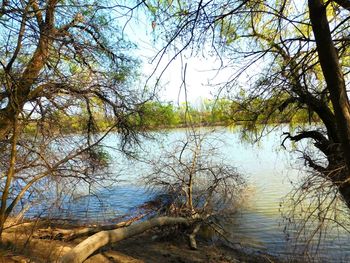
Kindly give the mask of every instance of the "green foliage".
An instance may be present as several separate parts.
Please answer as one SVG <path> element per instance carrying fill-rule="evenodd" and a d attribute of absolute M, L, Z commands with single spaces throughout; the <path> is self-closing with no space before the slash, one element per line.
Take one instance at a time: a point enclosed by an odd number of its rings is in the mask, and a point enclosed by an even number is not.
<path fill-rule="evenodd" d="M 144 104 L 141 109 L 142 113 L 141 120 L 146 127 L 153 128 L 168 126 L 177 126 L 181 123 L 181 119 L 174 106 L 170 103 L 163 104 L 159 102 L 151 101 Z"/>
<path fill-rule="evenodd" d="M 183 127 L 191 124 L 196 126 L 235 125 L 242 125 L 248 130 L 254 130 L 257 125 L 288 123 L 293 126 L 297 124 L 301 124 L 320 121 L 316 114 L 305 108 L 295 108 L 294 104 L 286 105 L 284 109 L 277 110 L 279 106 L 284 103 L 286 96 L 280 95 L 273 96 L 268 99 L 256 98 L 247 102 L 243 92 L 241 102 L 239 100 L 219 99 L 215 100 L 205 99 L 198 105 L 192 105 L 184 103 L 178 106 L 168 102 L 164 103 L 157 101 L 149 101 L 140 106 L 139 112 L 129 116 L 129 121 L 136 127 L 141 127 L 144 129 L 153 129 Z M 67 133 L 79 133 L 86 130 L 89 120 L 89 114 L 85 111 L 78 114 L 63 114 L 59 112 L 54 112 L 51 117 L 52 123 L 46 123 L 45 125 L 53 127 L 51 129 Z M 112 119 L 103 113 L 103 107 L 96 102 L 90 105 L 94 124 L 100 130 L 104 130 L 112 124 Z M 34 133 L 36 129 L 34 124 L 30 123 L 25 128 L 28 133 Z"/>
<path fill-rule="evenodd" d="M 112 159 L 111 155 L 101 146 L 97 147 L 95 147 L 90 149 L 89 153 L 90 157 L 90 159 L 95 165 L 104 166 L 108 166 Z"/>

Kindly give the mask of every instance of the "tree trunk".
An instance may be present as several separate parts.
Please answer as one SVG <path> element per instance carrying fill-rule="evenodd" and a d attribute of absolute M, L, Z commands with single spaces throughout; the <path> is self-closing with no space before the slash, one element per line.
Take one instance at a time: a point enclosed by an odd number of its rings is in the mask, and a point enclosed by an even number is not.
<path fill-rule="evenodd" d="M 349 177 L 350 165 L 350 106 L 346 90 L 346 87 L 344 77 L 339 60 L 338 54 L 333 42 L 326 12 L 326 7 L 321 0 L 308 0 L 311 23 L 316 42 L 319 59 L 322 70 L 330 95 L 331 100 L 334 110 L 336 125 L 337 126 L 338 138 L 340 139 L 346 171 L 342 172 L 343 175 L 340 181 L 334 182 L 335 184 L 339 185 L 339 189 L 350 209 L 350 184 L 346 182 Z"/>
<path fill-rule="evenodd" d="M 350 183 L 349 181 L 345 181 L 347 182 L 343 182 L 339 187 L 339 190 L 348 208 L 350 208 Z"/>
<path fill-rule="evenodd" d="M 18 125 L 17 118 L 16 116 L 13 125 L 13 133 L 11 145 L 11 149 L 9 167 L 6 175 L 6 179 L 4 187 L 2 190 L 0 209 L 0 241 L 1 239 L 2 233 L 3 231 L 5 222 L 9 214 L 7 210 L 7 201 L 10 193 L 10 189 L 13 177 L 14 177 L 15 173 L 15 168 L 17 156 L 17 152 L 18 130 Z"/>
<path fill-rule="evenodd" d="M 125 228 L 112 230 L 108 231 L 102 231 L 86 239 L 71 250 L 62 257 L 59 262 L 62 263 L 81 263 L 97 250 L 109 244 L 143 233 L 143 232 L 152 228 L 157 227 L 169 225 L 174 225 L 181 224 L 188 225 L 192 222 L 186 218 L 162 217 L 154 218 Z"/>
<path fill-rule="evenodd" d="M 0 140 L 4 140 L 10 132 L 15 116 L 22 111 L 25 104 L 28 100 L 28 97 L 31 89 L 37 80 L 49 57 L 50 48 L 52 45 L 54 39 L 53 34 L 55 18 L 55 7 L 57 4 L 58 0 L 49 0 L 45 11 L 45 21 L 40 27 L 40 36 L 35 50 L 32 56 L 17 82 L 11 82 L 10 86 L 6 87 L 11 91 L 11 96 L 9 96 L 9 102 L 5 109 L 0 110 Z M 7 72 L 8 76 L 10 76 L 12 72 Z M 12 66 L 9 63 L 7 70 Z"/>

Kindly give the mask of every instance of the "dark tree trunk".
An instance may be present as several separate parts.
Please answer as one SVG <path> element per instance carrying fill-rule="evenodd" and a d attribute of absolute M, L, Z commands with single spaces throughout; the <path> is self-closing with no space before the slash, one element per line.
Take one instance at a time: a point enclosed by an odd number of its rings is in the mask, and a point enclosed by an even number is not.
<path fill-rule="evenodd" d="M 349 207 L 350 209 L 350 182 L 346 181 L 347 182 L 344 182 L 340 185 L 339 190 L 345 201 L 348 208 Z"/>
<path fill-rule="evenodd" d="M 340 193 L 342 194 L 349 208 L 350 208 L 350 183 L 346 181 L 349 179 L 350 163 L 350 105 L 346 91 L 346 87 L 344 77 L 339 60 L 338 54 L 333 42 L 329 25 L 326 13 L 326 7 L 321 0 L 308 0 L 311 23 L 316 42 L 318 55 L 320 63 L 330 96 L 334 111 L 337 131 L 340 142 L 345 167 L 340 176 L 335 176 L 338 178 L 332 181 L 339 186 Z"/>

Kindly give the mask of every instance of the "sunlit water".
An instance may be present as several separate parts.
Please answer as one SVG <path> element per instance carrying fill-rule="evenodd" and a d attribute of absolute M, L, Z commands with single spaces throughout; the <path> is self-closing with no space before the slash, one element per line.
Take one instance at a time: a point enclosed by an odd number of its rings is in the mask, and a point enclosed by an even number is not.
<path fill-rule="evenodd" d="M 225 128 L 221 128 L 213 134 L 222 140 L 218 145 L 221 154 L 218 158 L 224 157 L 226 162 L 237 167 L 237 170 L 247 178 L 249 188 L 247 192 L 247 201 L 243 208 L 237 214 L 231 225 L 227 226 L 227 230 L 231 233 L 231 239 L 245 247 L 249 247 L 254 251 L 261 251 L 289 259 L 292 252 L 297 253 L 286 240 L 283 230 L 284 226 L 280 210 L 280 203 L 286 195 L 292 188 L 292 182 L 296 182 L 303 173 L 298 167 L 302 167 L 301 163 L 296 162 L 297 156 L 289 153 L 280 146 L 282 140 L 280 136 L 288 128 L 281 128 L 263 137 L 259 144 L 252 144 L 242 141 L 238 131 Z M 144 164 L 130 161 L 115 151 L 109 150 L 114 160 L 112 170 L 121 182 L 116 186 L 96 191 L 98 195 L 87 197 L 77 197 L 64 204 L 58 213 L 56 209 L 51 216 L 80 221 L 99 221 L 112 222 L 117 221 L 120 216 L 127 214 L 132 214 L 135 207 L 149 199 L 150 195 L 144 187 L 140 179 L 147 171 Z M 344 232 L 340 232 L 322 240 L 318 255 L 311 255 L 307 260 L 321 262 L 350 262 L 350 240 Z M 179 129 L 157 135 L 158 141 L 145 141 L 142 146 L 147 153 L 148 158 L 159 155 L 162 147 L 170 147 L 174 141 L 185 137 L 185 130 Z M 117 146 L 118 142 L 117 136 L 109 136 L 104 143 L 109 146 Z M 304 244 L 298 244 L 301 248 Z"/>

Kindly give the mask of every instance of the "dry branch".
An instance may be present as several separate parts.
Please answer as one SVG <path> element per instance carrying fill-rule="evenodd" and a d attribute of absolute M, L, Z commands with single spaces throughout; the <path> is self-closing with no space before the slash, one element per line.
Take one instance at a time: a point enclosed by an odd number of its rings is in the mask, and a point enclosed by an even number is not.
<path fill-rule="evenodd" d="M 201 228 L 201 224 L 200 223 L 196 225 L 195 226 L 192 232 L 189 236 L 189 240 L 191 249 L 197 250 L 195 249 L 197 249 L 197 245 L 196 238 L 195 240 L 196 235 L 200 229 Z"/>

